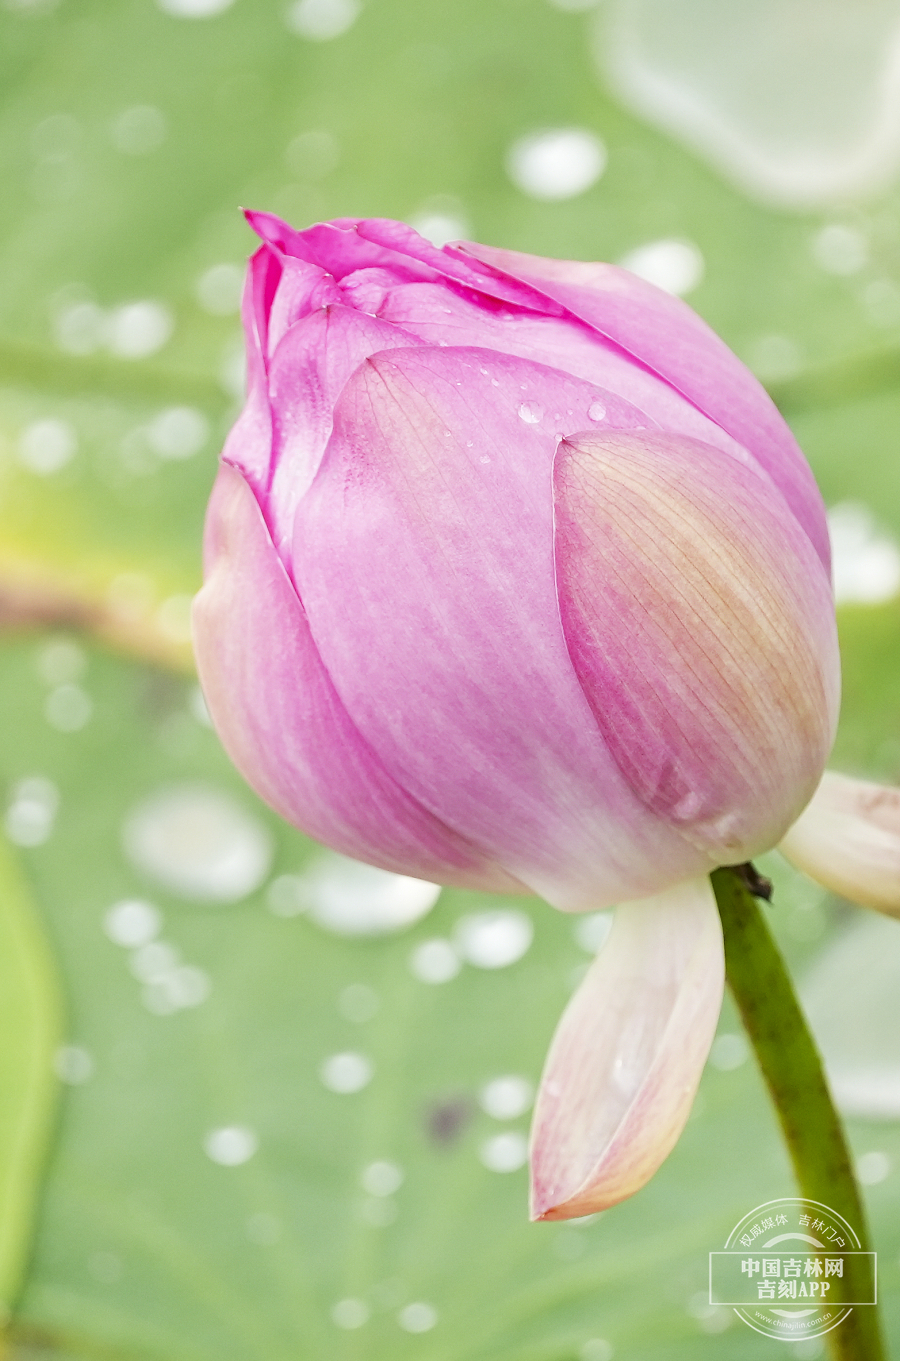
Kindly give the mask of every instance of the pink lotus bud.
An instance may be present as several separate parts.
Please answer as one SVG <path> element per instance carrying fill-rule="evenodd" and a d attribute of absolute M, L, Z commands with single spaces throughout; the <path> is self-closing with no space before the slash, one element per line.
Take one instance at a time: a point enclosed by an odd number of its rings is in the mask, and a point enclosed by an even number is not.
<path fill-rule="evenodd" d="M 826 887 L 852 901 L 900 918 L 900 790 L 826 771 L 810 804 L 782 841 L 780 849 L 790 861 Z"/>
<path fill-rule="evenodd" d="M 816 790 L 834 733 L 839 677 L 824 509 L 810 472 L 789 431 L 759 384 L 688 307 L 617 267 L 546 260 L 471 244 L 436 249 L 397 222 L 342 220 L 295 232 L 274 217 L 250 215 L 264 243 L 251 262 L 244 303 L 250 374 L 247 404 L 227 443 L 207 522 L 206 583 L 195 604 L 195 650 L 209 709 L 228 752 L 259 793 L 289 820 L 341 852 L 411 876 L 491 890 L 536 892 L 573 912 L 660 894 L 774 846 Z M 674 1035 L 683 1035 L 696 953 L 672 947 L 639 984 L 622 983 L 620 1012 L 643 1010 L 670 964 L 640 1063 L 630 1070 L 622 1130 L 640 1123 L 649 1143 L 629 1174 L 612 1158 L 583 1174 L 626 1195 L 672 1147 L 711 1037 L 709 1004 L 679 1082 L 660 1081 Z M 563 1061 L 552 1080 L 563 1094 L 539 1104 L 555 1130 L 583 1099 L 597 1104 L 607 1087 Z M 711 899 L 707 896 L 669 914 L 709 955 Z M 535 1177 L 571 1197 L 574 1176 L 541 1171 L 547 1141 L 538 1115 Z M 589 1012 L 607 984 L 585 986 Z"/>

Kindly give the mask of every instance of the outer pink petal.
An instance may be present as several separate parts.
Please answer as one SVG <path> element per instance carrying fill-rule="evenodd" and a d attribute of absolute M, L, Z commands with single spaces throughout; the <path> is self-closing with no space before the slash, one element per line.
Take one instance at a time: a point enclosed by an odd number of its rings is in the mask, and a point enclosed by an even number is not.
<path fill-rule="evenodd" d="M 526 283 L 589 324 L 675 386 L 683 394 L 746 448 L 779 487 L 794 514 L 809 536 L 827 570 L 830 565 L 830 549 L 822 500 L 811 472 L 788 427 L 758 381 L 689 306 L 626 271 L 611 265 L 552 260 L 467 242 L 451 251 L 476 259 L 503 276 Z"/>
<path fill-rule="evenodd" d="M 705 868 L 707 859 L 647 810 L 630 788 L 598 732 L 566 651 L 557 607 L 553 562 L 551 466 L 559 428 L 579 426 L 598 400 L 619 427 L 645 424 L 641 414 L 610 394 L 551 369 L 486 350 L 402 350 L 375 356 L 354 373 L 337 404 L 334 433 L 314 484 L 298 508 L 293 567 L 319 652 L 354 722 L 400 784 L 446 824 L 485 848 L 514 875 L 560 907 L 580 908 L 648 893 Z"/>
<path fill-rule="evenodd" d="M 305 615 L 269 537 L 253 494 L 240 475 L 226 464 L 220 471 L 208 512 L 206 546 L 206 581 L 194 605 L 194 638 L 201 683 L 218 732 L 232 760 L 259 794 L 288 820 L 337 850 L 385 868 L 426 879 L 500 891 L 522 891 L 510 878 L 486 863 L 477 851 L 427 813 L 394 782 L 354 728 L 335 693 L 311 639 Z"/>
<path fill-rule="evenodd" d="M 829 889 L 854 902 L 900 917 L 900 790 L 826 771 L 811 802 L 781 842 L 780 849 L 791 862 Z"/>
<path fill-rule="evenodd" d="M 562 1016 L 547 1058 L 533 1120 L 531 1162 L 533 1219 L 566 1219 L 605 1209 L 636 1192 L 652 1177 L 674 1146 L 686 1122 L 716 1028 L 724 986 L 724 955 L 719 917 L 709 880 L 688 882 L 644 901 L 624 904 L 617 910 L 611 934 Z"/>
<path fill-rule="evenodd" d="M 551 366 L 613 391 L 646 413 L 664 429 L 693 436 L 749 462 L 749 455 L 737 442 L 669 384 L 578 318 L 549 316 L 519 308 L 512 311 L 504 305 L 489 306 L 486 299 L 456 291 L 442 283 L 407 283 L 380 289 L 377 300 L 378 318 L 393 323 L 431 345 L 472 346 L 494 349 Z"/>
<path fill-rule="evenodd" d="M 808 801 L 821 775 L 833 738 L 838 709 L 839 659 L 830 583 L 810 544 L 778 493 L 760 473 L 695 440 L 669 434 L 617 432 L 580 434 L 559 446 L 554 469 L 557 577 L 563 626 L 572 661 L 604 738 L 632 789 L 646 805 L 710 855 L 710 865 L 741 862 L 775 844 Z"/>
<path fill-rule="evenodd" d="M 272 414 L 272 450 L 268 488 L 262 504 L 276 547 L 290 572 L 291 563 L 291 541 L 296 506 L 311 484 L 331 433 L 334 406 L 345 383 L 361 362 L 374 352 L 417 344 L 414 337 L 400 329 L 344 306 L 331 306 L 315 311 L 292 326 L 275 351 L 269 366 L 269 396 Z"/>

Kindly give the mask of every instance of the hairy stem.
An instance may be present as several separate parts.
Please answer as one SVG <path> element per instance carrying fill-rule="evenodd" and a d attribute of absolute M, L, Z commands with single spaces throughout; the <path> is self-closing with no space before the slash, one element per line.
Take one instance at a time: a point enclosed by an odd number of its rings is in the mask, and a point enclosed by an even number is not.
<path fill-rule="evenodd" d="M 819 1054 L 796 997 L 788 972 L 744 873 L 728 868 L 713 872 L 712 882 L 723 926 L 727 979 L 775 1106 L 802 1197 L 822 1203 L 845 1218 L 858 1233 L 863 1250 L 870 1251 L 865 1214 L 841 1124 L 830 1095 Z M 836 1361 L 886 1361 L 877 1307 L 854 1307 L 846 1319 L 824 1337 Z M 847 1276 L 856 1271 L 857 1258 L 846 1258 Z"/>

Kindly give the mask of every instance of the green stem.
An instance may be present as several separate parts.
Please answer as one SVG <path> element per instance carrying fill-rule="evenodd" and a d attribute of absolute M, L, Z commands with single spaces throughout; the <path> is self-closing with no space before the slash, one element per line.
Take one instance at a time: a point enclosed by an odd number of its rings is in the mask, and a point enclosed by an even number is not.
<path fill-rule="evenodd" d="M 789 975 L 756 899 L 734 869 L 719 869 L 711 877 L 723 926 L 727 979 L 777 1111 L 802 1196 L 822 1203 L 843 1216 L 859 1234 L 862 1249 L 870 1252 L 866 1219 L 842 1127 L 825 1080 L 821 1059 L 795 995 Z M 886 1361 L 876 1306 L 853 1308 L 845 1321 L 825 1336 L 836 1361 Z M 847 1258 L 849 1276 L 859 1259 Z"/>

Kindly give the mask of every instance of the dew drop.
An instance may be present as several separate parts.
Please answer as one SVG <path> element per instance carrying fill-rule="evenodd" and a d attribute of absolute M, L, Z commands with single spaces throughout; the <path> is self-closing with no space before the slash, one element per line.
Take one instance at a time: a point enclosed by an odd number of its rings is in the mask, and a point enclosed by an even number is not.
<path fill-rule="evenodd" d="M 230 262 L 223 262 L 211 266 L 202 273 L 196 282 L 195 295 L 201 307 L 211 315 L 220 316 L 230 316 L 239 313 L 245 272 L 241 266 Z"/>
<path fill-rule="evenodd" d="M 192 407 L 176 406 L 163 411 L 147 426 L 147 438 L 151 448 L 162 460 L 181 461 L 191 457 L 201 450 L 209 437 L 210 429 L 209 422 L 202 412 Z"/>
<path fill-rule="evenodd" d="M 361 1054 L 353 1052 L 343 1052 L 331 1056 L 324 1061 L 320 1069 L 320 1077 L 324 1086 L 335 1093 L 344 1094 L 351 1094 L 361 1090 L 371 1081 L 373 1074 L 373 1067 L 370 1060 Z"/>
<path fill-rule="evenodd" d="M 404 1173 L 401 1167 L 391 1161 L 375 1161 L 366 1167 L 361 1176 L 361 1183 L 364 1189 L 371 1195 L 377 1197 L 387 1197 L 393 1195 L 404 1182 Z"/>
<path fill-rule="evenodd" d="M 605 405 L 599 401 L 593 401 L 588 409 L 588 415 L 589 419 L 595 422 L 601 422 L 605 419 L 607 414 Z"/>
<path fill-rule="evenodd" d="M 275 1215 L 267 1212 L 256 1212 L 248 1217 L 246 1224 L 246 1231 L 248 1239 L 255 1244 L 262 1246 L 269 1246 L 278 1242 L 281 1237 L 281 1224 Z"/>
<path fill-rule="evenodd" d="M 510 1131 L 494 1136 L 483 1143 L 479 1151 L 480 1160 L 485 1167 L 492 1171 L 503 1173 L 513 1172 L 524 1166 L 528 1158 L 528 1145 L 525 1135 L 517 1131 Z"/>
<path fill-rule="evenodd" d="M 17 451 L 19 462 L 31 472 L 39 476 L 49 476 L 58 471 L 69 463 L 76 453 L 78 442 L 74 428 L 68 422 L 53 418 L 46 418 L 31 423 L 21 432 Z"/>
<path fill-rule="evenodd" d="M 160 350 L 169 339 L 174 328 L 174 318 L 166 306 L 154 300 L 142 300 L 119 306 L 111 311 L 105 323 L 105 336 L 108 347 L 113 355 L 123 359 L 136 360 L 150 356 Z"/>
<path fill-rule="evenodd" d="M 12 788 L 10 801 L 5 817 L 5 831 L 13 844 L 25 847 L 36 847 L 46 842 L 52 831 L 59 804 L 59 791 L 53 782 L 41 776 L 31 776 L 18 781 Z"/>
<path fill-rule="evenodd" d="M 69 733 L 81 730 L 91 718 L 94 706 L 88 694 L 78 685 L 68 683 L 56 687 L 48 696 L 44 706 L 44 712 L 47 722 L 58 731 Z"/>
<path fill-rule="evenodd" d="M 382 870 L 334 853 L 327 852 L 317 857 L 302 876 L 298 876 L 298 891 L 310 916 L 321 926 L 339 935 L 350 936 L 368 936 L 381 935 L 406 928 L 427 914 L 435 905 L 441 890 L 439 885 Z"/>
<path fill-rule="evenodd" d="M 694 290 L 703 279 L 705 268 L 704 256 L 693 242 L 674 239 L 663 239 L 637 247 L 619 261 L 619 265 L 674 296 L 682 296 Z"/>
<path fill-rule="evenodd" d="M 374 989 L 365 984 L 357 983 L 348 985 L 341 990 L 338 999 L 338 1010 L 344 1018 L 358 1024 L 363 1024 L 373 1018 L 380 1009 L 380 999 Z"/>
<path fill-rule="evenodd" d="M 364 1301 L 354 1298 L 347 1298 L 339 1301 L 332 1307 L 331 1316 L 336 1326 L 346 1330 L 353 1330 L 366 1324 L 370 1317 L 370 1309 Z"/>
<path fill-rule="evenodd" d="M 711 1048 L 709 1059 L 712 1066 L 722 1071 L 730 1071 L 743 1065 L 749 1056 L 749 1047 L 743 1036 L 738 1033 L 724 1033 L 716 1037 Z"/>
<path fill-rule="evenodd" d="M 520 959 L 528 950 L 533 940 L 534 928 L 530 917 L 524 912 L 514 909 L 497 909 L 488 912 L 467 915 L 459 919 L 456 926 L 454 942 L 459 953 L 467 962 L 479 968 L 494 969 L 508 966 Z"/>
<path fill-rule="evenodd" d="M 521 420 L 527 424 L 537 424 L 542 420 L 544 413 L 544 409 L 539 404 L 522 402 L 518 408 L 518 415 Z"/>
<path fill-rule="evenodd" d="M 363 1219 L 372 1227 L 386 1227 L 395 1221 L 398 1215 L 398 1208 L 396 1202 L 389 1198 L 380 1198 L 370 1197 L 362 1202 L 360 1206 L 360 1212 Z"/>
<path fill-rule="evenodd" d="M 60 1080 L 70 1085 L 79 1085 L 87 1081 L 93 1074 L 95 1066 L 92 1056 L 85 1048 L 75 1045 L 64 1045 L 55 1052 L 53 1063 L 54 1069 Z"/>
<path fill-rule="evenodd" d="M 164 115 L 156 106 L 140 105 L 124 109 L 114 119 L 110 129 L 111 139 L 116 149 L 128 155 L 138 156 L 149 154 L 158 148 L 165 140 L 167 132 L 167 123 Z"/>
<path fill-rule="evenodd" d="M 43 681 L 52 686 L 76 682 L 82 677 L 87 665 L 87 660 L 83 649 L 73 640 L 63 637 L 49 639 L 39 650 L 37 656 L 37 671 Z"/>
<path fill-rule="evenodd" d="M 223 791 L 200 785 L 186 785 L 158 792 L 136 808 L 126 820 L 123 831 L 124 848 L 134 864 L 176 894 L 192 901 L 236 902 L 258 888 L 268 873 L 273 846 L 267 828 L 248 814 Z"/>
<path fill-rule="evenodd" d="M 864 1185 L 875 1185 L 885 1180 L 891 1171 L 891 1159 L 886 1153 L 878 1151 L 871 1151 L 861 1155 L 856 1162 L 856 1169 L 858 1180 Z"/>
<path fill-rule="evenodd" d="M 545 201 L 561 200 L 573 197 L 585 191 L 599 179 L 606 167 L 607 155 L 604 145 L 595 134 L 583 128 L 562 128 L 537 131 L 514 142 L 507 155 L 506 164 L 508 173 L 517 187 L 530 196 Z"/>
<path fill-rule="evenodd" d="M 162 918 L 158 909 L 149 902 L 134 899 L 119 901 L 105 915 L 103 925 L 105 933 L 112 942 L 125 948 L 136 949 L 148 945 L 158 934 L 162 924 Z"/>
<path fill-rule="evenodd" d="M 438 1316 L 433 1306 L 424 1302 L 412 1302 L 403 1307 L 398 1314 L 398 1323 L 404 1331 L 414 1334 L 423 1333 L 429 1331 L 436 1325 Z"/>
<path fill-rule="evenodd" d="M 530 1108 L 534 1099 L 534 1086 L 528 1079 L 515 1075 L 505 1075 L 492 1080 L 483 1087 L 479 1096 L 479 1103 L 486 1114 L 497 1120 L 516 1119 Z"/>
<path fill-rule="evenodd" d="M 578 945 L 589 954 L 596 954 L 606 941 L 612 926 L 613 916 L 610 910 L 588 914 L 577 918 L 573 925 L 573 934 Z"/>
<path fill-rule="evenodd" d="M 203 1147 L 208 1157 L 214 1162 L 223 1166 L 236 1166 L 245 1163 L 254 1155 L 258 1148 L 258 1138 L 254 1131 L 244 1126 L 229 1126 L 211 1130 L 204 1140 Z"/>
<path fill-rule="evenodd" d="M 460 971 L 462 964 L 459 954 L 451 941 L 439 938 L 422 941 L 412 952 L 409 959 L 409 966 L 412 973 L 420 981 L 431 984 L 439 984 L 452 980 Z"/>
<path fill-rule="evenodd" d="M 339 37 L 353 25 L 359 15 L 361 7 L 358 0 L 297 0 L 287 11 L 287 23 L 289 28 L 300 36 L 313 41 L 326 41 Z"/>

